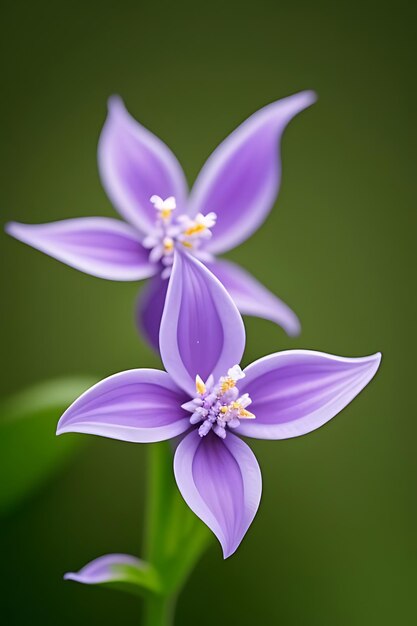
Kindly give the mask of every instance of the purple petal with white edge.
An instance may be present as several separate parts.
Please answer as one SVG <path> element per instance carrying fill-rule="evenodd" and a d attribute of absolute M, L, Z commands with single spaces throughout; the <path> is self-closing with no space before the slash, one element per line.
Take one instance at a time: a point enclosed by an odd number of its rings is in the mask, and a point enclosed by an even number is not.
<path fill-rule="evenodd" d="M 300 331 L 300 323 L 297 316 L 286 304 L 267 289 L 248 272 L 239 266 L 229 261 L 223 260 L 218 260 L 206 264 L 213 273 L 222 283 L 233 299 L 239 310 L 242 314 L 254 316 L 270 320 L 281 326 L 289 336 L 297 336 Z"/>
<path fill-rule="evenodd" d="M 6 232 L 17 239 L 47 254 L 68 265 L 88 274 L 105 279 L 119 281 L 129 281 L 138 280 L 152 276 L 157 270 L 157 266 L 149 262 L 149 251 L 145 250 L 135 229 L 123 222 L 114 219 L 98 217 L 69 219 L 45 224 L 30 225 L 13 222 L 6 224 Z"/>
<path fill-rule="evenodd" d="M 109 554 L 97 558 L 90 562 L 77 572 L 69 572 L 64 575 L 64 580 L 72 580 L 80 583 L 92 585 L 93 584 L 100 584 L 112 582 L 123 582 L 127 579 L 123 572 L 123 567 L 135 568 L 139 571 L 143 571 L 144 562 L 133 556 L 125 554 Z"/>
<path fill-rule="evenodd" d="M 279 143 L 285 127 L 295 115 L 315 102 L 316 96 L 312 91 L 304 91 L 275 102 L 261 109 L 250 117 L 219 145 L 204 165 L 192 189 L 189 205 L 189 214 L 216 212 L 217 219 L 212 238 L 206 243 L 206 249 L 215 254 L 229 250 L 248 238 L 262 224 L 273 205 L 279 190 L 281 175 L 281 164 L 279 152 Z"/>
<path fill-rule="evenodd" d="M 127 111 L 120 97 L 115 96 L 109 99 L 108 116 L 100 137 L 98 149 L 98 164 L 103 185 L 111 201 L 123 217 L 145 234 L 154 228 L 156 213 L 150 198 L 156 194 L 163 199 L 174 195 L 178 208 L 184 210 L 187 194 L 187 185 L 181 166 L 172 152 L 162 141 L 136 121 Z"/>
<path fill-rule="evenodd" d="M 273 354 L 255 361 L 244 370 L 245 376 L 239 383 L 240 393 L 249 393 L 252 400 L 250 410 L 257 417 L 253 420 L 242 421 L 236 432 L 241 435 L 262 439 L 285 439 L 306 434 L 322 426 L 348 405 L 370 381 L 378 370 L 381 358 L 381 353 L 359 358 L 347 358 L 314 351 L 302 350 L 295 350 Z"/>
<path fill-rule="evenodd" d="M 159 353 L 159 333 L 161 320 L 169 281 L 161 278 L 160 274 L 157 274 L 145 285 L 138 298 L 136 310 L 136 320 L 139 331 L 143 334 L 150 345 L 155 351 Z"/>
<path fill-rule="evenodd" d="M 166 372 L 149 369 L 137 369 L 118 373 L 103 380 L 85 392 L 68 408 L 59 421 L 57 431 L 58 435 L 69 432 L 86 433 L 126 441 L 144 443 L 166 440 L 181 434 L 189 428 L 189 415 L 180 407 L 188 398 L 171 380 Z"/>
<path fill-rule="evenodd" d="M 212 374 L 216 380 L 227 372 L 229 368 L 240 362 L 245 346 L 245 333 L 242 319 L 233 301 L 219 280 L 199 261 L 186 253 L 175 252 L 173 268 L 169 283 L 160 331 L 160 347 L 161 357 L 167 371 L 178 385 L 192 396 L 195 395 L 195 380 L 197 373 L 204 381 Z"/>
<path fill-rule="evenodd" d="M 237 549 L 253 520 L 259 506 L 262 489 L 261 472 L 255 456 L 249 447 L 239 438 L 229 432 L 224 440 L 211 433 L 201 439 L 196 431 L 192 431 L 181 442 L 176 451 L 174 461 L 174 473 L 180 491 L 187 504 L 200 519 L 212 530 L 222 545 L 224 558 L 229 557 Z"/>

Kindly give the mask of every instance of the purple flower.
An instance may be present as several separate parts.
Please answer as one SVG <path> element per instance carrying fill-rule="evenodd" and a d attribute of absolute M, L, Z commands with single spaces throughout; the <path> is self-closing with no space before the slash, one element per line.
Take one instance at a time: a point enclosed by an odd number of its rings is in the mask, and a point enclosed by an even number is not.
<path fill-rule="evenodd" d="M 136 369 L 113 375 L 94 386 L 73 403 L 59 421 L 57 433 L 75 432 L 88 433 L 133 442 L 154 442 L 182 436 L 174 456 L 174 470 L 177 483 L 182 495 L 189 506 L 217 536 L 222 546 L 225 559 L 235 551 L 255 516 L 261 496 L 261 474 L 256 458 L 241 436 L 265 439 L 284 439 L 305 434 L 323 425 L 343 409 L 370 381 L 379 367 L 381 354 L 360 358 L 344 358 L 313 351 L 298 350 L 276 353 L 257 360 L 242 371 L 238 365 L 244 351 L 245 335 L 242 318 L 224 286 L 200 261 L 186 253 L 176 252 L 160 329 L 160 350 L 166 372 L 152 369 Z"/>
<path fill-rule="evenodd" d="M 263 223 L 274 203 L 280 186 L 281 168 L 278 147 L 284 128 L 294 116 L 314 102 L 316 95 L 307 90 L 273 103 L 256 112 L 219 145 L 203 167 L 189 195 L 184 174 L 179 163 L 167 146 L 130 116 L 119 98 L 110 99 L 108 117 L 101 135 L 98 151 L 99 168 L 104 188 L 125 222 L 103 217 L 80 218 L 39 225 L 9 223 L 6 228 L 12 236 L 73 267 L 89 274 L 111 280 L 126 281 L 152 278 L 138 305 L 137 322 L 152 345 L 158 350 L 159 328 L 168 282 L 165 278 L 169 275 L 175 248 L 184 248 L 205 262 L 216 276 L 222 281 L 242 313 L 270 319 L 283 327 L 289 335 L 299 334 L 299 321 L 295 314 L 281 301 L 244 270 L 229 261 L 217 260 L 214 255 L 228 251 L 245 240 Z"/>

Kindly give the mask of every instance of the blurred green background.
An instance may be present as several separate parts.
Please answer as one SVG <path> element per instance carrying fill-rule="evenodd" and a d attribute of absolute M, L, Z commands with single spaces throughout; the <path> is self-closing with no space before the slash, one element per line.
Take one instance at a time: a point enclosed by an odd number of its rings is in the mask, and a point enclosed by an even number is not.
<path fill-rule="evenodd" d="M 263 506 L 237 554 L 225 563 L 215 542 L 200 563 L 179 600 L 176 623 L 307 626 L 405 625 L 417 623 L 416 474 L 417 469 L 415 405 L 408 390 L 415 384 L 411 342 L 414 331 L 415 161 L 412 132 L 415 125 L 414 24 L 410 3 L 273 1 L 243 2 L 102 2 L 4 2 L 2 12 L 1 186 L 0 201 L 2 220 L 40 222 L 78 216 L 115 214 L 100 185 L 96 164 L 96 143 L 106 114 L 106 99 L 113 93 L 122 94 L 131 113 L 169 144 L 183 164 L 191 183 L 214 146 L 248 115 L 269 102 L 307 87 L 318 91 L 319 102 L 292 121 L 283 140 L 283 183 L 278 201 L 265 226 L 229 257 L 245 266 L 297 311 L 304 327 L 301 337 L 293 341 L 269 322 L 246 318 L 248 340 L 245 363 L 274 350 L 303 347 L 349 356 L 366 355 L 381 349 L 385 357 L 379 375 L 357 400 L 327 426 L 306 437 L 282 442 L 254 442 L 264 474 Z M 1 518 L 1 620 L 5 624 L 141 624 L 140 602 L 126 595 L 61 581 L 64 571 L 77 569 L 96 556 L 111 552 L 139 553 L 143 527 L 146 447 L 90 437 L 85 447 L 41 489 L 35 492 Z M 132 312 L 139 285 L 108 282 L 83 275 L 0 233 L 2 304 L 0 309 L 2 354 L 0 392 L 4 397 L 30 384 L 65 375 L 101 377 L 132 366 L 158 366 L 158 360 L 136 335 Z M 30 475 L 33 464 L 16 443 L 16 465 Z M 54 445 L 53 423 L 49 433 L 40 433 Z"/>

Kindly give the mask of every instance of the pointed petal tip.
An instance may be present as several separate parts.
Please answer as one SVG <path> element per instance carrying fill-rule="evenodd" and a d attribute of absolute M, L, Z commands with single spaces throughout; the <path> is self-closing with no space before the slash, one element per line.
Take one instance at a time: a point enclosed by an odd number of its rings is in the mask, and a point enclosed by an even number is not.
<path fill-rule="evenodd" d="M 224 545 L 221 542 L 221 547 L 223 555 L 223 560 L 226 560 L 232 556 L 236 551 L 240 544 L 234 546 L 230 546 Z"/>
<path fill-rule="evenodd" d="M 290 105 L 288 112 L 288 122 L 295 116 L 299 113 L 313 105 L 317 101 L 318 97 L 316 93 L 312 90 L 302 90 L 304 91 L 297 92 L 281 100 L 276 101 L 274 104 L 279 108 L 282 106 L 283 102 L 289 103 Z"/>
<path fill-rule="evenodd" d="M 112 111 L 122 108 L 125 109 L 125 106 L 123 98 L 118 94 L 113 94 L 108 98 L 107 103 L 107 107 L 109 115 Z"/>
<path fill-rule="evenodd" d="M 282 327 L 289 337 L 297 337 L 301 331 L 301 326 L 299 318 L 293 310 L 243 268 L 232 262 L 224 259 L 218 259 L 207 264 L 209 268 L 220 281 L 231 296 L 238 308 L 241 314 L 263 318 L 271 321 Z"/>
<path fill-rule="evenodd" d="M 294 313 L 292 318 L 289 323 L 288 321 L 286 327 L 284 327 L 284 329 L 287 335 L 292 338 L 296 338 L 296 337 L 300 336 L 302 330 L 300 321 L 295 313 Z"/>
<path fill-rule="evenodd" d="M 12 221 L 5 223 L 4 229 L 7 234 L 15 238 L 19 239 L 19 234 L 21 231 L 21 227 L 25 225 L 18 222 Z"/>
<path fill-rule="evenodd" d="M 60 418 L 57 425 L 56 430 L 56 436 L 60 436 L 64 434 L 70 433 L 74 433 L 78 432 L 77 430 L 72 428 L 68 425 L 66 425 L 63 423 L 71 407 L 69 407 L 63 414 Z"/>
<path fill-rule="evenodd" d="M 299 93 L 300 96 L 304 96 L 306 104 L 306 106 L 309 106 L 317 102 L 318 98 L 318 94 L 313 90 L 305 90 Z"/>
<path fill-rule="evenodd" d="M 366 367 L 364 371 L 362 376 L 363 388 L 374 378 L 380 366 L 382 358 L 382 352 L 377 352 L 366 357 L 358 358 L 357 360 L 362 362 Z"/>
<path fill-rule="evenodd" d="M 374 368 L 373 376 L 379 368 L 380 364 L 382 360 L 382 352 L 379 351 L 369 356 L 368 358 L 371 363 L 373 363 L 373 370 Z"/>
<path fill-rule="evenodd" d="M 368 362 L 377 365 L 378 367 L 382 359 L 382 354 L 379 350 L 378 352 L 362 357 L 357 357 L 355 358 L 364 362 Z"/>
<path fill-rule="evenodd" d="M 68 432 L 65 428 L 60 425 L 62 418 L 63 417 L 61 417 L 58 423 L 56 430 L 56 436 L 59 436 Z"/>

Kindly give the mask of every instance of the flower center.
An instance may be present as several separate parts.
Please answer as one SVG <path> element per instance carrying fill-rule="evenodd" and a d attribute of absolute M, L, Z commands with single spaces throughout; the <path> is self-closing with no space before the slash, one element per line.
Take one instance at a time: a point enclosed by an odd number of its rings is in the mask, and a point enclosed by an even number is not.
<path fill-rule="evenodd" d="M 161 276 L 166 279 L 170 274 L 173 261 L 173 254 L 176 246 L 182 246 L 192 253 L 198 255 L 198 251 L 204 241 L 212 236 L 211 229 L 216 223 L 216 214 L 211 212 L 206 215 L 199 213 L 192 219 L 187 214 L 173 215 L 176 208 L 176 199 L 172 196 L 164 199 L 154 194 L 150 199 L 156 211 L 156 218 L 154 231 L 143 240 L 144 247 L 150 249 L 149 260 L 154 263 L 161 262 L 164 267 Z"/>
<path fill-rule="evenodd" d="M 255 419 L 255 415 L 246 409 L 252 402 L 248 392 L 240 396 L 236 383 L 245 376 L 240 367 L 236 365 L 228 370 L 227 375 L 223 377 L 215 384 L 212 376 L 204 383 L 200 376 L 196 375 L 196 388 L 197 396 L 181 406 L 191 413 L 190 423 L 194 425 L 199 424 L 198 432 L 201 437 L 205 437 L 212 429 L 215 434 L 224 439 L 227 433 L 227 428 L 235 428 L 239 426 L 241 419 Z"/>

